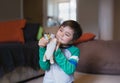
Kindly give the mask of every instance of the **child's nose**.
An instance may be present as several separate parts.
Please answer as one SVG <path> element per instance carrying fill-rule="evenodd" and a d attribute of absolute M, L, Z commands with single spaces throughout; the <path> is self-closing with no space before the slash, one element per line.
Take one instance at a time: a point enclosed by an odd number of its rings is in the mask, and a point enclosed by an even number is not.
<path fill-rule="evenodd" d="M 61 37 L 65 36 L 64 35 L 64 33 L 61 33 Z"/>

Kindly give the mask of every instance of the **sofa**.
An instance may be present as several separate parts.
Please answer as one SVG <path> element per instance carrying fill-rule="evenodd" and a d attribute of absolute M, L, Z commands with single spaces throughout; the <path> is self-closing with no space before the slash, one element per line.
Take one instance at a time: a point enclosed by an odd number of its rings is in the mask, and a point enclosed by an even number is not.
<path fill-rule="evenodd" d="M 81 52 L 80 60 L 78 66 L 77 71 L 88 73 L 99 74 L 103 74 L 116 75 L 120 75 L 120 41 L 108 40 L 110 41 L 100 40 L 92 40 L 90 41 L 84 42 L 77 45 L 80 48 Z"/>
<path fill-rule="evenodd" d="M 75 76 L 75 83 L 119 83 L 120 81 L 120 41 L 116 40 L 118 41 L 112 40 L 106 40 L 108 41 L 104 40 L 95 39 L 91 40 L 77 44 L 77 46 L 81 51 L 80 57 L 76 71 Z"/>
<path fill-rule="evenodd" d="M 38 63 L 39 59 L 38 54 L 39 54 L 38 49 L 39 48 L 38 43 L 37 35 L 41 25 L 38 23 L 29 23 L 24 19 L 18 19 L 20 20 L 16 20 L 2 21 L 0 23 L 0 83 L 10 83 L 23 82 L 27 81 L 36 77 L 39 77 L 44 75 L 44 71 L 41 70 Z"/>

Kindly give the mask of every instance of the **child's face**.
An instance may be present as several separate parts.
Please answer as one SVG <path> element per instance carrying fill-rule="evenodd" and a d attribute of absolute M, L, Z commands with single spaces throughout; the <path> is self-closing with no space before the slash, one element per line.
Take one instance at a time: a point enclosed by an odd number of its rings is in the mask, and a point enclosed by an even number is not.
<path fill-rule="evenodd" d="M 57 32 L 56 35 L 56 37 L 61 44 L 67 44 L 71 42 L 73 38 L 74 31 L 68 26 L 63 27 L 62 25 Z"/>

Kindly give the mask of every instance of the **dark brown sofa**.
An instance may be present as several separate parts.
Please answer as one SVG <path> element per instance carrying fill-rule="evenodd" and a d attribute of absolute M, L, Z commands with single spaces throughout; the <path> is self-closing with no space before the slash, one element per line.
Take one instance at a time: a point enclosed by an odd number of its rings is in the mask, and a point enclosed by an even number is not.
<path fill-rule="evenodd" d="M 77 45 L 80 48 L 81 52 L 79 63 L 77 69 L 78 73 L 79 72 L 94 74 L 99 74 L 97 75 L 101 74 L 114 75 L 120 75 L 120 41 L 116 41 L 112 40 L 108 41 L 100 40 L 93 40 L 85 42 L 84 42 Z"/>

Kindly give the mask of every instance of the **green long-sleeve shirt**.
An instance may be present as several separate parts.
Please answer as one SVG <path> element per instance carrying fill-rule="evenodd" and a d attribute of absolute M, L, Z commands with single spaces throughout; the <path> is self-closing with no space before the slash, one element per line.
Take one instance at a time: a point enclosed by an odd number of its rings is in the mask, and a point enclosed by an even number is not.
<path fill-rule="evenodd" d="M 80 53 L 79 49 L 78 48 L 74 46 L 71 46 L 65 49 L 66 50 L 68 50 L 68 52 L 66 52 L 65 53 L 64 49 L 60 49 L 60 48 L 56 51 L 54 53 L 54 59 L 57 65 L 67 74 L 73 74 L 76 68 Z M 44 70 L 49 70 L 51 65 L 50 64 L 49 60 L 48 60 L 44 62 L 43 59 L 44 54 L 46 50 L 46 48 L 42 47 L 40 47 L 39 50 L 39 54 L 40 60 L 39 61 L 40 67 Z"/>

